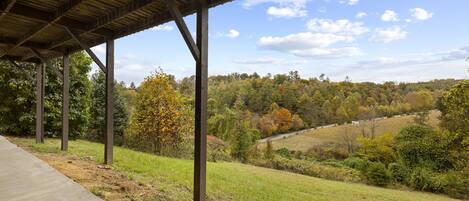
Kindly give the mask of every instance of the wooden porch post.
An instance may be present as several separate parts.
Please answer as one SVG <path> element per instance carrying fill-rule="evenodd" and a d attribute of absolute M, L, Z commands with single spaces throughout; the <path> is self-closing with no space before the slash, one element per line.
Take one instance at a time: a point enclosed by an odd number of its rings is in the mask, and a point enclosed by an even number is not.
<path fill-rule="evenodd" d="M 113 113 L 113 103 L 114 69 L 114 40 L 108 40 L 106 47 L 106 79 L 105 88 L 106 92 L 105 117 L 105 161 L 106 164 L 112 164 L 113 160 L 113 153 L 114 133 L 113 122 L 114 124 Z"/>
<path fill-rule="evenodd" d="M 44 63 L 39 63 L 41 64 L 36 64 L 36 143 L 44 143 L 44 72 Z"/>
<path fill-rule="evenodd" d="M 62 132 L 61 151 L 67 151 L 68 149 L 69 125 L 69 103 L 70 97 L 69 93 L 70 85 L 70 78 L 69 76 L 70 72 L 69 55 L 67 54 L 63 56 L 63 98 L 62 119 Z"/>
<path fill-rule="evenodd" d="M 204 201 L 206 192 L 206 160 L 207 128 L 207 113 L 208 69 L 208 4 L 206 0 L 199 0 L 200 4 L 197 13 L 197 44 L 199 51 L 199 56 L 196 62 L 196 85 L 195 120 L 195 150 L 194 173 L 194 201 Z"/>

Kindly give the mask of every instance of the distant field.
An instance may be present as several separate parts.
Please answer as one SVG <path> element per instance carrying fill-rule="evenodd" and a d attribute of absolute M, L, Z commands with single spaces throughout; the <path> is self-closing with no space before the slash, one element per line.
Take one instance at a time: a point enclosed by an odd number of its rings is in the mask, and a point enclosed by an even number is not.
<path fill-rule="evenodd" d="M 368 133 L 370 130 L 370 122 L 368 121 L 363 124 L 359 125 L 344 125 L 328 128 L 324 128 L 318 129 L 288 138 L 277 140 L 272 142 L 274 149 L 286 148 L 290 150 L 301 151 L 306 151 L 311 148 L 320 144 L 330 142 L 339 142 L 343 141 L 343 133 L 345 132 L 346 128 L 350 134 L 361 135 L 363 126 Z M 395 134 L 399 132 L 402 128 L 408 125 L 413 122 L 414 115 L 407 115 L 405 116 L 395 117 L 379 120 L 376 123 L 376 135 L 380 135 L 386 133 L 391 133 Z M 429 124 L 432 126 L 437 126 L 439 122 L 438 117 L 440 112 L 436 111 L 432 111 L 429 116 Z M 261 144 L 260 147 L 262 148 L 266 144 Z"/>
<path fill-rule="evenodd" d="M 354 201 L 358 200 L 365 201 L 445 201 L 454 200 L 443 196 L 426 193 L 388 189 L 356 184 L 332 181 L 296 174 L 237 163 L 223 163 L 208 163 L 207 187 L 210 200 L 223 201 L 227 200 L 244 201 L 299 201 Z M 193 162 L 189 160 L 184 160 L 157 156 L 130 150 L 125 148 L 115 147 L 113 168 L 145 185 L 154 186 L 163 196 L 153 200 L 176 200 L 187 201 L 191 200 L 192 192 Z M 94 159 L 102 162 L 103 150 L 103 145 L 80 140 L 70 142 L 68 155 L 73 155 L 81 157 Z M 32 139 L 9 138 L 15 143 L 25 147 L 31 147 L 34 152 L 44 154 L 67 155 L 67 153 L 59 152 L 60 140 L 46 139 L 46 144 L 36 145 Z"/>

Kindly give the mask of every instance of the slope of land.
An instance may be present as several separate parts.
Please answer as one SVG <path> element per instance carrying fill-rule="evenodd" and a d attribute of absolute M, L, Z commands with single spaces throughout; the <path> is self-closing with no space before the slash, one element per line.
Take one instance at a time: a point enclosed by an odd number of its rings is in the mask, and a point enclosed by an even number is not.
<path fill-rule="evenodd" d="M 207 185 L 209 200 L 217 200 L 284 201 L 320 201 L 333 200 L 337 201 L 360 200 L 378 201 L 382 200 L 397 201 L 435 201 L 454 200 L 443 196 L 419 192 L 395 190 L 375 187 L 359 184 L 355 184 L 332 181 L 296 174 L 237 163 L 208 163 L 207 176 Z M 98 164 L 102 162 L 103 148 L 101 144 L 78 140 L 70 142 L 69 153 L 59 152 L 60 140 L 47 139 L 45 144 L 36 145 L 32 139 L 8 138 L 13 142 L 33 152 L 41 158 L 47 158 L 46 161 L 56 167 L 69 163 L 74 164 L 78 168 L 88 161 L 87 165 L 96 166 L 100 171 L 93 172 L 95 180 L 102 178 L 110 177 L 109 173 L 121 174 L 120 179 L 127 178 L 129 184 L 137 183 L 142 188 L 140 193 L 145 193 L 149 188 L 155 192 L 149 200 L 191 200 L 192 191 L 193 162 L 189 160 L 184 160 L 157 156 L 130 150 L 125 148 L 116 147 L 114 154 L 114 163 L 109 169 Z M 107 200 L 117 200 L 108 194 L 120 186 L 122 191 L 130 193 L 123 200 L 128 200 L 139 194 L 132 194 L 132 188 L 127 189 L 120 185 L 105 187 L 99 185 L 109 185 L 104 182 L 93 185 L 84 185 L 91 191 Z M 64 174 L 81 183 L 79 170 L 70 175 L 71 168 L 64 166 L 67 168 L 57 168 Z M 150 197 L 144 197 L 145 201 Z"/>
<path fill-rule="evenodd" d="M 349 135 L 357 137 L 361 135 L 363 128 L 369 135 L 371 128 L 371 121 L 366 121 L 359 124 L 354 124 L 342 125 L 324 128 L 319 128 L 286 138 L 276 140 L 272 142 L 274 149 L 286 148 L 290 150 L 301 151 L 306 151 L 309 149 L 319 145 L 332 142 L 335 143 L 341 143 L 344 139 L 344 134 L 346 131 Z M 375 135 L 380 135 L 386 133 L 391 133 L 396 134 L 404 127 L 412 123 L 415 115 L 403 115 L 401 116 L 395 116 L 391 118 L 381 119 L 377 120 L 375 124 Z M 439 122 L 438 117 L 440 112 L 436 111 L 430 111 L 428 124 L 432 126 L 437 126 Z M 265 143 L 261 143 L 260 147 L 265 146 Z"/>

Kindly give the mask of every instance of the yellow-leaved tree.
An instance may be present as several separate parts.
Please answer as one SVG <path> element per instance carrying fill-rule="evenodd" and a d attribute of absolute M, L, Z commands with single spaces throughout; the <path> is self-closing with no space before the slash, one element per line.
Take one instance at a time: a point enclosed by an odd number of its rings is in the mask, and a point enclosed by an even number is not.
<path fill-rule="evenodd" d="M 182 131 L 182 127 L 184 119 L 183 114 L 183 106 L 181 98 L 177 91 L 173 89 L 171 77 L 160 71 L 158 71 L 145 79 L 138 89 L 138 93 L 135 100 L 135 106 L 134 111 L 131 117 L 130 127 L 128 131 L 129 136 L 127 139 L 132 142 L 128 145 L 135 148 L 160 154 L 170 154 L 166 152 L 173 150 L 179 146 L 183 141 L 184 135 Z"/>

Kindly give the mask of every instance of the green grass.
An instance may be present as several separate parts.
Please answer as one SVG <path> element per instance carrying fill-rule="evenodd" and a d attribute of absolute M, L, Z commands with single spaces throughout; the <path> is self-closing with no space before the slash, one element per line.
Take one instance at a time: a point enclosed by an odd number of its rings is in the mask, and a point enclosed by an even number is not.
<path fill-rule="evenodd" d="M 329 142 L 340 143 L 344 141 L 343 134 L 346 127 L 351 135 L 352 133 L 356 136 L 360 136 L 362 132 L 362 127 L 365 127 L 366 132 L 370 133 L 370 122 L 367 122 L 363 125 L 344 125 L 328 128 L 324 128 L 318 129 L 302 134 L 288 138 L 277 140 L 272 142 L 274 149 L 286 148 L 290 150 L 301 151 L 306 151 L 311 148 Z M 389 119 L 378 120 L 376 123 L 376 135 L 380 135 L 386 133 L 391 133 L 396 134 L 404 127 L 412 123 L 414 116 L 410 115 L 405 116 L 388 118 Z M 432 111 L 429 116 L 429 120 L 428 124 L 432 126 L 437 126 L 439 122 L 438 117 L 440 113 L 436 111 Z M 259 147 L 262 148 L 265 146 L 265 142 Z"/>
<path fill-rule="evenodd" d="M 358 200 L 379 201 L 383 200 L 390 201 L 434 201 L 453 200 L 444 196 L 426 193 L 395 190 L 364 185 L 332 181 L 296 174 L 237 163 L 209 163 L 207 169 L 207 190 L 211 200 L 288 201 L 333 201 Z M 193 162 L 189 160 L 184 160 L 157 156 L 130 150 L 125 148 L 115 147 L 114 152 L 114 161 L 113 168 L 118 170 L 141 183 L 152 184 L 166 196 L 161 200 L 191 200 L 193 170 Z M 70 141 L 68 154 L 84 157 L 91 157 L 102 163 L 103 148 L 100 144 L 79 140 L 77 141 Z M 11 138 L 14 143 L 32 147 L 34 151 L 39 152 L 67 154 L 59 151 L 60 141 L 53 139 L 47 139 L 44 145 L 36 145 L 32 139 Z"/>

